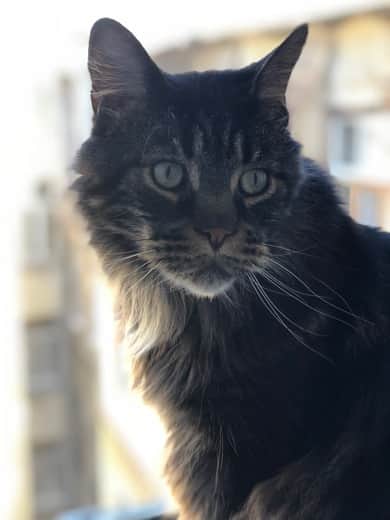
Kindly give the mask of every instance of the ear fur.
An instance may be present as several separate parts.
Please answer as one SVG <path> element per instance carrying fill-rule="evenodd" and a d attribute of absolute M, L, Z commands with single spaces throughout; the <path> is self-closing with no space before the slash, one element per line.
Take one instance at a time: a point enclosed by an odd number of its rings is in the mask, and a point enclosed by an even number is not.
<path fill-rule="evenodd" d="M 97 112 L 102 100 L 119 98 L 124 96 L 140 102 L 146 99 L 151 89 L 156 87 L 163 82 L 163 77 L 161 72 L 134 35 L 118 22 L 108 18 L 99 19 L 93 26 L 90 35 L 88 57 L 88 66 L 92 83 L 91 99 L 94 111 Z"/>
<path fill-rule="evenodd" d="M 285 105 L 285 96 L 288 83 L 291 73 L 301 53 L 307 38 L 308 32 L 308 28 L 307 23 L 299 26 L 275 49 L 258 63 L 259 70 L 257 72 L 252 86 L 254 94 L 262 100 L 266 100 L 277 101 Z"/>

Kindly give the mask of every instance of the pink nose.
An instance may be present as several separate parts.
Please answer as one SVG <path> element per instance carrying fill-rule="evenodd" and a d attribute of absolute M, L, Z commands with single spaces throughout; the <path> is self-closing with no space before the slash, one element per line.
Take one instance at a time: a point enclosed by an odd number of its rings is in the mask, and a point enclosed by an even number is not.
<path fill-rule="evenodd" d="M 227 236 L 231 235 L 232 233 L 222 228 L 210 228 L 203 230 L 198 230 L 198 232 L 208 237 L 208 239 L 211 246 L 214 250 L 218 250 L 221 247 Z"/>

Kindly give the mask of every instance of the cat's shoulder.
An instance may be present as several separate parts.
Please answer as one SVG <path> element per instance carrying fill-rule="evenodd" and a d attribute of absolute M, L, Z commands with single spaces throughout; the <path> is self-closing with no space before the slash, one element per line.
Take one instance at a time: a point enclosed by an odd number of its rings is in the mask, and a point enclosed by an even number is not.
<path fill-rule="evenodd" d="M 386 231 L 381 228 L 356 223 L 356 226 L 360 234 L 369 246 L 372 252 L 376 253 L 379 258 L 385 265 L 390 271 L 390 233 Z"/>

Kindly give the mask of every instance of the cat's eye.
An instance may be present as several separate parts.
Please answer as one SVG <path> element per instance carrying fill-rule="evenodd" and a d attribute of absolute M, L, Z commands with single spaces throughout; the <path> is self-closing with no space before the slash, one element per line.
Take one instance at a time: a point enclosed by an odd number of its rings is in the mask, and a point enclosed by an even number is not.
<path fill-rule="evenodd" d="M 269 178 L 268 174 L 264 171 L 260 169 L 253 169 L 245 172 L 241 175 L 239 183 L 241 191 L 245 195 L 251 196 L 258 195 L 266 191 L 268 187 L 269 183 Z"/>
<path fill-rule="evenodd" d="M 153 166 L 152 174 L 155 182 L 159 187 L 168 190 L 173 190 L 177 188 L 182 182 L 184 177 L 184 170 L 183 166 L 177 163 L 167 161 L 163 161 Z"/>

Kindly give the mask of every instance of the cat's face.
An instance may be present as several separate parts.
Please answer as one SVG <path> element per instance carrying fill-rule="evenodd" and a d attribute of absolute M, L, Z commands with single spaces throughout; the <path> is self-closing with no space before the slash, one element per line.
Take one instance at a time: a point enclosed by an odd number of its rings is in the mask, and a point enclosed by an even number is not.
<path fill-rule="evenodd" d="M 288 134 L 284 95 L 289 75 L 305 40 L 306 28 L 300 28 L 273 53 L 259 63 L 238 71 L 196 73 L 168 76 L 159 71 L 136 40 L 124 28 L 113 22 L 105 20 L 98 23 L 92 32 L 90 50 L 90 67 L 94 90 L 95 122 L 92 136 L 83 146 L 79 154 L 78 169 L 83 175 L 78 183 L 83 211 L 89 221 L 95 245 L 113 262 L 118 262 L 157 280 L 200 297 L 211 297 L 226 292 L 245 272 L 261 269 L 273 244 L 284 233 L 290 205 L 300 180 L 299 148 Z"/>

